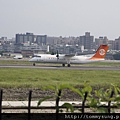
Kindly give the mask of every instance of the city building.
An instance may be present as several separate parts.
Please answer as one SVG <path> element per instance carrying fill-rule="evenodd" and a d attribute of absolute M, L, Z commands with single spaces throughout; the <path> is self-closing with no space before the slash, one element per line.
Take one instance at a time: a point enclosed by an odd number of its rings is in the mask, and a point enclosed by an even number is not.
<path fill-rule="evenodd" d="M 115 39 L 115 50 L 120 50 L 120 37 L 117 39 Z"/>
<path fill-rule="evenodd" d="M 24 34 L 16 34 L 16 44 L 20 44 L 29 43 L 29 44 L 33 43 L 34 39 L 34 34 L 32 33 L 28 33 Z"/>
<path fill-rule="evenodd" d="M 108 40 L 109 51 L 110 50 L 115 50 L 115 40 Z"/>
<path fill-rule="evenodd" d="M 35 39 L 37 40 L 33 42 L 36 43 L 39 45 L 42 45 L 40 46 L 46 45 L 47 41 L 47 35 L 35 35 L 34 38 Z"/>
<path fill-rule="evenodd" d="M 93 46 L 94 36 L 92 36 L 91 37 L 90 32 L 86 32 L 85 35 L 81 36 L 80 35 L 80 40 L 79 44 L 80 46 L 84 46 L 85 49 L 93 49 Z"/>
<path fill-rule="evenodd" d="M 52 54 L 57 52 L 57 51 L 61 54 L 87 54 L 94 53 L 97 48 L 102 44 L 106 44 L 109 45 L 109 53 L 107 53 L 108 59 L 113 59 L 112 56 L 114 54 L 118 53 L 120 50 L 120 37 L 114 40 L 108 40 L 108 38 L 107 37 L 103 37 L 95 38 L 94 40 L 94 36 L 90 35 L 90 32 L 85 32 L 85 35 L 76 37 L 72 36 L 66 37 L 58 36 L 60 37 L 53 37 L 45 35 L 35 35 L 32 33 L 28 33 L 28 32 L 24 34 L 16 34 L 16 37 L 11 39 L 9 39 L 6 37 L 1 37 L 0 40 L 0 53 L 2 56 L 2 53 L 22 53 L 24 57 L 28 57 L 33 55 L 35 53 L 50 53 Z"/>
<path fill-rule="evenodd" d="M 95 38 L 95 49 L 97 49 L 100 45 L 105 44 L 103 45 L 108 45 L 108 41 L 107 37 L 98 37 L 100 38 Z"/>
<path fill-rule="evenodd" d="M 24 34 L 16 34 L 16 44 L 18 45 L 22 44 L 25 45 L 23 44 L 27 45 L 25 44 L 31 45 L 33 43 L 37 43 L 39 45 L 46 45 L 46 43 L 47 35 L 35 35 L 32 33 L 28 33 Z"/>

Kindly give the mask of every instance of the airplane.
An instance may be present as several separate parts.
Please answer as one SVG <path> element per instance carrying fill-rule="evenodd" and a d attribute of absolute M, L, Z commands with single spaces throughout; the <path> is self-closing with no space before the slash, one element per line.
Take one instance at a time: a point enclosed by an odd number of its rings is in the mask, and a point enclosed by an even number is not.
<path fill-rule="evenodd" d="M 36 65 L 34 64 L 38 62 L 45 63 L 61 63 L 63 67 L 64 67 L 66 63 L 68 67 L 72 66 L 69 64 L 76 64 L 89 63 L 101 61 L 105 60 L 105 58 L 108 48 L 109 48 L 108 45 L 100 45 L 100 46 L 97 50 L 95 54 L 82 55 L 78 55 L 74 54 L 75 55 L 58 54 L 58 51 L 57 54 L 53 55 L 49 54 L 38 54 L 28 61 L 33 62 L 34 67 Z"/>
<path fill-rule="evenodd" d="M 12 58 L 17 59 L 22 59 L 23 57 L 21 54 L 20 55 L 16 55 Z"/>

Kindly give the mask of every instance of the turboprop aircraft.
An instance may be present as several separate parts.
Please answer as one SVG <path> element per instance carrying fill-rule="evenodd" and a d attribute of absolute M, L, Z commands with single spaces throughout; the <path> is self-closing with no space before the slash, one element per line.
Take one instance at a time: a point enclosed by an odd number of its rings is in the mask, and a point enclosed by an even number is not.
<path fill-rule="evenodd" d="M 21 54 L 20 55 L 16 55 L 12 58 L 17 59 L 22 59 L 23 57 Z"/>
<path fill-rule="evenodd" d="M 28 61 L 33 62 L 34 67 L 36 65 L 34 64 L 38 62 L 45 63 L 61 63 L 63 67 L 64 67 L 66 63 L 69 68 L 70 66 L 70 64 L 74 64 L 89 63 L 94 62 L 103 61 L 106 55 L 108 49 L 108 45 L 100 45 L 100 46 L 97 50 L 95 54 L 82 55 L 78 55 L 74 54 L 75 55 L 58 54 L 58 51 L 57 54 L 53 55 L 49 54 L 37 54 L 37 55 Z"/>

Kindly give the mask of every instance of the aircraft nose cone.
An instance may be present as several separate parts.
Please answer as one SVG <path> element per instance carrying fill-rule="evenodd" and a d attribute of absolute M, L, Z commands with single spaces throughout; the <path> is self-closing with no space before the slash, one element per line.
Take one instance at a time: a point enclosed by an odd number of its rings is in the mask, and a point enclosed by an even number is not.
<path fill-rule="evenodd" d="M 33 59 L 33 58 L 28 61 L 30 62 L 35 61 Z"/>

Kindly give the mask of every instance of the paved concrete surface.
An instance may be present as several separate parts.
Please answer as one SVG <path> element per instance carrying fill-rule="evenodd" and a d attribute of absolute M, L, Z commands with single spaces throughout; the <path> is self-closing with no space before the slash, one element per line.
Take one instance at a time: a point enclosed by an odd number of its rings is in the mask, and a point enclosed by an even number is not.
<path fill-rule="evenodd" d="M 2 104 L 3 110 L 2 108 L 2 113 L 28 113 L 28 108 L 27 110 L 28 105 L 28 101 L 3 101 Z M 48 107 L 55 107 L 55 101 L 47 101 L 41 102 L 43 103 L 39 106 L 42 108 L 37 109 L 36 110 L 38 101 L 31 101 L 31 107 L 35 107 L 33 110 L 32 108 L 30 112 L 33 113 L 54 113 L 57 111 L 54 109 Z M 76 101 L 61 101 L 59 102 L 59 106 L 60 106 L 65 103 L 70 103 L 76 106 L 79 105 L 81 106 L 82 102 Z M 85 112 L 90 113 L 94 113 L 95 111 L 90 108 L 86 108 L 85 111 Z M 115 113 L 120 113 L 120 109 L 115 109 Z M 103 102 L 100 104 L 105 105 L 107 106 L 108 104 L 108 102 Z M 65 113 L 66 111 L 66 109 L 62 109 L 63 111 L 61 112 Z M 75 112 L 81 112 L 77 110 L 79 109 L 75 109 Z M 24 109 L 20 107 L 22 107 L 27 107 Z M 49 108 L 44 108 L 47 107 Z M 9 109 L 4 109 L 7 108 Z M 18 107 L 20 108 L 17 108 Z"/>
<path fill-rule="evenodd" d="M 2 101 L 2 106 L 5 107 L 27 107 L 28 105 L 28 101 Z M 53 106 L 51 107 L 55 106 L 55 101 L 45 101 L 43 102 L 42 102 L 40 106 L 42 107 L 46 106 L 44 107 L 48 107 Z M 68 103 L 77 105 L 81 105 L 82 103 L 83 102 L 75 101 L 60 101 L 59 104 L 59 106 L 63 105 L 64 103 Z M 37 107 L 38 101 L 31 101 L 31 106 L 33 107 Z M 108 103 L 106 102 L 101 102 L 102 105 L 108 105 Z M 113 103 L 112 101 L 111 104 Z"/>
<path fill-rule="evenodd" d="M 3 107 L 7 107 L 5 106 L 10 107 L 19 107 L 17 106 L 21 107 L 19 106 L 26 107 L 28 106 L 28 101 L 3 101 L 2 104 Z M 43 102 L 42 102 L 40 106 L 47 106 L 45 107 L 55 106 L 55 101 L 45 101 Z M 73 101 L 60 101 L 59 104 L 59 106 L 63 105 L 64 103 L 77 104 L 75 105 L 80 104 L 83 102 Z M 38 101 L 31 101 L 31 106 L 33 107 L 37 107 Z"/>

